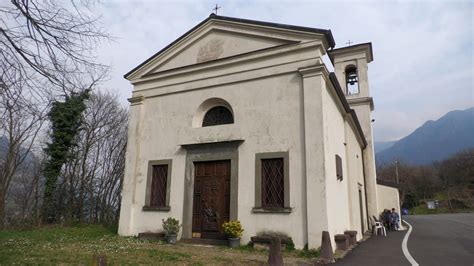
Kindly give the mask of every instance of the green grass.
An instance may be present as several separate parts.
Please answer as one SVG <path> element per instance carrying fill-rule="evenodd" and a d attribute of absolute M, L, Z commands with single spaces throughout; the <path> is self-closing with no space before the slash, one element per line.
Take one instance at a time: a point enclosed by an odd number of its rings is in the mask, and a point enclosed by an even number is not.
<path fill-rule="evenodd" d="M 236 249 L 224 247 L 205 247 L 180 244 L 174 245 L 168 245 L 163 243 L 143 240 L 133 237 L 120 237 L 113 230 L 96 225 L 65 227 L 56 226 L 23 230 L 0 231 L 0 265 L 11 265 L 15 264 L 26 265 L 32 264 L 37 265 L 77 264 L 94 265 L 94 257 L 98 255 L 105 256 L 108 264 L 161 265 L 226 265 L 230 264 L 237 265 L 259 265 L 265 263 L 268 258 L 268 252 L 264 250 L 257 250 L 245 245 Z M 318 255 L 317 251 L 295 251 L 283 252 L 285 263 L 294 264 L 299 261 L 304 261 Z"/>
<path fill-rule="evenodd" d="M 298 257 L 303 258 L 312 259 L 310 258 L 315 258 L 320 256 L 320 250 L 318 249 L 311 249 L 309 250 L 301 250 L 287 251 L 290 252 L 295 253 Z"/>
<path fill-rule="evenodd" d="M 283 255 L 301 258 L 308 259 L 312 259 L 320 256 L 320 250 L 318 249 L 309 249 L 311 250 L 305 249 L 301 250 L 295 249 L 287 250 L 289 249 L 282 249 Z M 236 249 L 242 252 L 259 253 L 263 254 L 267 254 L 268 251 L 266 249 L 256 248 L 248 244 L 247 245 L 243 245 Z"/>
<path fill-rule="evenodd" d="M 71 263 L 88 264 L 92 263 L 94 254 L 105 255 L 108 263 L 138 263 L 167 262 L 178 262 L 187 260 L 191 257 L 188 253 L 174 252 L 152 248 L 157 244 L 131 237 L 120 237 L 115 234 L 106 228 L 99 226 L 86 226 L 84 227 L 55 227 L 43 228 L 26 231 L 8 231 L 0 232 L 0 264 L 5 265 L 18 264 L 50 264 Z"/>
<path fill-rule="evenodd" d="M 440 201 L 447 201 L 448 199 L 448 197 L 446 193 L 442 192 L 439 192 L 435 194 L 434 199 Z"/>
<path fill-rule="evenodd" d="M 435 209 L 428 209 L 425 204 L 412 208 L 409 213 L 412 215 L 418 215 L 437 214 L 456 213 L 465 213 L 474 212 L 474 210 L 472 209 L 451 209 L 444 207 L 439 208 Z"/>

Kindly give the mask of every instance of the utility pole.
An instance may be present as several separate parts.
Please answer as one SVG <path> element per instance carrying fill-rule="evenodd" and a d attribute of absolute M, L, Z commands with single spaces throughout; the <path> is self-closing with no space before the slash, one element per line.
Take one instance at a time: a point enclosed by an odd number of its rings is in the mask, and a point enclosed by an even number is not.
<path fill-rule="evenodd" d="M 396 181 L 398 185 L 399 183 L 399 179 L 398 166 L 398 162 L 399 164 L 398 158 L 395 158 L 395 167 Z"/>

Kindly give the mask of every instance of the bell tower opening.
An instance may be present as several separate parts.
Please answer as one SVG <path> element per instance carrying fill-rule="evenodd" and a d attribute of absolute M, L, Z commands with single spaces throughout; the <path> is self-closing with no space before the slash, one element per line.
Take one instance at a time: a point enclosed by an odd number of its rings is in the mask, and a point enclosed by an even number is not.
<path fill-rule="evenodd" d="M 349 95 L 359 94 L 358 72 L 356 67 L 352 65 L 346 67 L 345 71 L 346 87 L 346 94 Z"/>
<path fill-rule="evenodd" d="M 368 70 L 368 64 L 373 61 L 372 43 L 362 43 L 335 49 L 328 52 L 330 59 L 334 66 L 334 72 L 346 96 L 347 101 L 351 109 L 355 111 L 361 127 L 367 141 L 367 145 L 362 154 L 363 156 L 366 196 L 368 216 L 378 215 L 378 207 L 377 188 L 375 162 L 375 156 L 373 139 L 372 118 L 371 113 L 374 109 L 373 100 L 369 93 Z"/>

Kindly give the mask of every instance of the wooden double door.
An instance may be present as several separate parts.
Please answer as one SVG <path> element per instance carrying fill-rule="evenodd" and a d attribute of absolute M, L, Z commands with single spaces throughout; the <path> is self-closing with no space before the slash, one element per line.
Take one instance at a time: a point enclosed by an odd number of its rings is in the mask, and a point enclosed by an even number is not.
<path fill-rule="evenodd" d="M 229 220 L 230 210 L 230 180 L 231 164 L 230 160 L 220 161 L 196 162 L 194 164 L 195 170 L 194 185 L 193 208 L 193 216 L 192 229 L 193 237 L 213 239 L 224 239 L 225 235 L 222 229 L 222 224 Z"/>

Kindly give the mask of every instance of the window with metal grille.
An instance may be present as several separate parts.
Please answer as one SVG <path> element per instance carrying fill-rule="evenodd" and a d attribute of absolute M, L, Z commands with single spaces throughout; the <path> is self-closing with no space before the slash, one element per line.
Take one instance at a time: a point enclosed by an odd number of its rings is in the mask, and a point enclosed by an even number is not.
<path fill-rule="evenodd" d="M 212 108 L 205 114 L 202 125 L 203 127 L 210 126 L 225 124 L 230 124 L 234 123 L 233 115 L 232 114 L 230 110 L 225 107 L 221 106 L 217 106 Z"/>
<path fill-rule="evenodd" d="M 261 191 L 261 204 L 263 208 L 284 208 L 284 158 L 273 158 L 271 159 L 262 159 L 261 162 Z"/>
<path fill-rule="evenodd" d="M 152 165 L 152 177 L 151 188 L 150 207 L 166 207 L 166 195 L 167 183 L 168 169 L 168 165 Z"/>
<path fill-rule="evenodd" d="M 342 181 L 343 179 L 343 174 L 342 159 L 339 155 L 335 155 L 336 165 L 336 170 L 337 180 Z"/>

